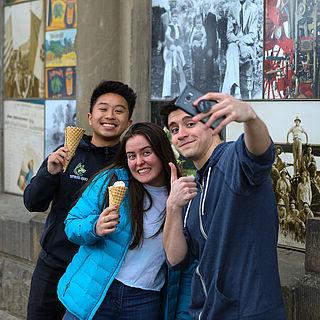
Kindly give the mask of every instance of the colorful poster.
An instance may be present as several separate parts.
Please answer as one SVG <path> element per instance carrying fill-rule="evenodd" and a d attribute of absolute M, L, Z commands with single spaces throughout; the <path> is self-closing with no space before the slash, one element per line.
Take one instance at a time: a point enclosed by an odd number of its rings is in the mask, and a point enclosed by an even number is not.
<path fill-rule="evenodd" d="M 33 103 L 21 101 L 5 101 L 4 104 L 4 191 L 15 194 L 21 195 L 26 186 L 30 181 L 32 177 L 38 170 L 44 158 L 44 104 Z"/>
<path fill-rule="evenodd" d="M 44 9 L 42 0 L 38 0 L 11 6 L 8 6 L 4 8 L 4 63 L 4 94 L 6 98 L 44 98 Z"/>
<path fill-rule="evenodd" d="M 171 99 L 179 94 L 188 82 L 193 85 L 201 92 L 215 91 L 228 93 L 238 98 L 247 99 L 261 99 L 263 86 L 263 28 L 264 6 L 262 0 L 253 1 L 249 0 L 244 1 L 236 0 L 232 1 L 226 0 L 187 1 L 183 0 L 170 1 L 164 0 L 152 0 L 152 20 L 151 65 L 150 69 L 151 77 L 151 99 Z"/>
<path fill-rule="evenodd" d="M 75 45 L 76 29 L 68 29 L 56 31 L 46 32 L 46 46 L 45 44 L 46 52 L 46 67 L 76 66 L 76 56 Z"/>
<path fill-rule="evenodd" d="M 45 156 L 49 156 L 47 155 L 54 150 L 59 146 L 64 144 L 64 130 L 66 126 L 76 126 L 76 100 L 46 100 L 45 115 Z"/>
<path fill-rule="evenodd" d="M 265 57 L 264 70 L 264 99 L 317 99 L 320 97 L 319 74 L 319 67 L 320 57 L 319 53 L 320 45 L 320 28 L 319 19 L 320 9 L 317 1 L 291 0 L 293 1 L 275 0 L 266 0 L 266 17 L 265 34 L 264 53 Z"/>
<path fill-rule="evenodd" d="M 62 29 L 73 28 L 77 27 L 77 0 L 47 0 L 47 15 L 46 30 L 49 31 Z"/>
<path fill-rule="evenodd" d="M 74 98 L 76 95 L 76 67 L 59 67 L 55 68 L 46 69 L 46 98 L 56 99 L 67 98 Z"/>
<path fill-rule="evenodd" d="M 320 115 L 319 102 L 315 101 L 281 101 L 276 102 L 251 102 L 259 117 L 267 124 L 271 137 L 276 145 L 276 154 L 274 163 L 272 167 L 271 177 L 278 207 L 279 221 L 279 245 L 302 249 L 305 249 L 305 232 L 306 220 L 310 217 L 320 217 L 320 132 L 319 119 Z M 243 131 L 243 124 L 232 123 L 226 127 L 227 140 L 235 140 Z"/>

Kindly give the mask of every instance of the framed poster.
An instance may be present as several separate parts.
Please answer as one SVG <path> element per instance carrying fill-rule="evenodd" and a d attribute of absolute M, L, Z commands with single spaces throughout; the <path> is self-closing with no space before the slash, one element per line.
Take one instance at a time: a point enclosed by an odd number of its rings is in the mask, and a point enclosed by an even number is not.
<path fill-rule="evenodd" d="M 64 143 L 64 131 L 66 126 L 76 126 L 76 100 L 46 100 L 45 105 L 45 156 L 46 158 L 49 154 L 51 152 Z"/>
<path fill-rule="evenodd" d="M 47 0 L 47 12 L 46 31 L 59 30 L 57 29 L 77 28 L 77 0 Z"/>
<path fill-rule="evenodd" d="M 76 66 L 76 56 L 75 45 L 76 29 L 67 29 L 63 30 L 46 32 L 46 43 L 45 47 L 46 53 L 46 67 Z"/>
<path fill-rule="evenodd" d="M 10 6 L 6 6 L 4 9 L 4 62 L 3 66 L 4 70 L 4 96 L 7 98 L 44 98 L 44 9 L 43 0 L 37 0 Z"/>
<path fill-rule="evenodd" d="M 320 109 L 319 102 L 315 101 L 279 101 L 277 102 L 251 102 L 257 113 L 266 124 L 276 147 L 276 155 L 271 174 L 272 181 L 278 207 L 279 221 L 279 245 L 300 249 L 305 249 L 305 229 L 307 217 L 320 217 L 320 130 L 319 121 Z M 232 123 L 227 127 L 226 132 L 227 140 L 235 140 L 243 131 L 243 124 Z"/>
<path fill-rule="evenodd" d="M 44 158 L 44 102 L 34 103 L 22 101 L 4 101 L 4 191 L 15 194 L 21 195 L 26 186 L 30 181 L 32 177 L 38 170 Z"/>
<path fill-rule="evenodd" d="M 76 94 L 76 67 L 58 67 L 54 68 L 46 68 L 46 98 L 52 99 L 71 98 L 75 98 Z"/>
<path fill-rule="evenodd" d="M 319 86 L 319 65 L 320 57 L 319 53 L 320 35 L 320 8 L 317 1 L 293 0 L 289 1 L 281 0 L 266 0 L 266 15 L 265 34 L 264 53 L 265 57 L 264 72 L 264 98 L 269 99 L 317 99 L 320 97 Z"/>
<path fill-rule="evenodd" d="M 179 94 L 187 83 L 191 83 L 201 91 L 206 92 L 211 91 L 226 92 L 238 98 L 247 99 L 262 99 L 263 65 L 263 0 L 246 0 L 243 4 L 238 0 L 231 1 L 227 0 L 204 0 L 196 1 L 174 0 L 152 0 L 152 18 L 151 75 L 151 99 L 157 100 L 164 99 L 171 99 Z"/>

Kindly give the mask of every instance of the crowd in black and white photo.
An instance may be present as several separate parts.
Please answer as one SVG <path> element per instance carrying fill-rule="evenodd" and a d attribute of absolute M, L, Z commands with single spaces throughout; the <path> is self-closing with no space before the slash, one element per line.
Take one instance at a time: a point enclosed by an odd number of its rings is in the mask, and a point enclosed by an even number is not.
<path fill-rule="evenodd" d="M 152 15 L 151 91 L 152 99 L 169 99 L 179 94 L 187 83 L 191 83 L 202 92 L 212 91 L 229 93 L 237 98 L 249 99 L 261 96 L 262 92 L 262 21 L 262 0 L 236 0 L 232 1 L 200 0 L 153 0 Z"/>

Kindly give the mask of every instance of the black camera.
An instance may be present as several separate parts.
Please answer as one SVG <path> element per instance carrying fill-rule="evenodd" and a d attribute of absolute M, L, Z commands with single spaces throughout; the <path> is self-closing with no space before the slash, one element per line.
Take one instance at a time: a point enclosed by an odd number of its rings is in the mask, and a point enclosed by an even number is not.
<path fill-rule="evenodd" d="M 203 99 L 198 102 L 198 105 L 194 106 L 193 103 L 196 100 L 200 97 L 204 95 L 204 94 L 199 91 L 189 84 L 188 83 L 177 99 L 175 103 L 177 107 L 178 107 L 189 114 L 193 116 L 197 115 L 199 113 L 206 113 L 210 110 L 213 105 L 217 103 L 216 101 L 208 100 Z M 218 118 L 211 126 L 212 128 L 216 128 L 224 118 Z M 207 122 L 209 119 L 209 117 L 202 119 L 203 122 Z"/>

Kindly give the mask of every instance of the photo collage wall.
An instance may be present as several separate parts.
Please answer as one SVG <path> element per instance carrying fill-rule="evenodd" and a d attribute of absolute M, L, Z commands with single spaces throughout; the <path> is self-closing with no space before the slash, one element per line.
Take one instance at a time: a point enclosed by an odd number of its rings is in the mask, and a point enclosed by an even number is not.
<path fill-rule="evenodd" d="M 225 92 L 237 98 L 249 101 L 267 125 L 271 136 L 276 146 L 276 156 L 271 176 L 279 213 L 279 245 L 305 250 L 305 240 L 306 220 L 310 217 L 320 217 L 320 127 L 318 123 L 320 116 L 319 68 L 320 58 L 320 2 L 315 0 L 219 0 L 152 0 L 152 17 L 151 26 L 152 36 L 150 73 L 151 77 L 151 91 L 152 121 L 160 124 L 159 107 L 179 95 L 187 82 L 203 93 L 210 91 Z M 243 131 L 243 124 L 230 124 L 225 129 L 226 140 L 235 140 Z"/>
<path fill-rule="evenodd" d="M 77 59 L 75 47 L 75 40 L 77 29 L 77 0 L 36 0 L 32 1 L 12 0 L 6 0 L 4 8 L 4 52 L 3 57 L 4 95 L 4 188 L 6 192 L 21 195 L 33 176 L 37 171 L 45 157 L 56 148 L 64 143 L 64 128 L 69 125 L 76 125 L 76 71 Z"/>

